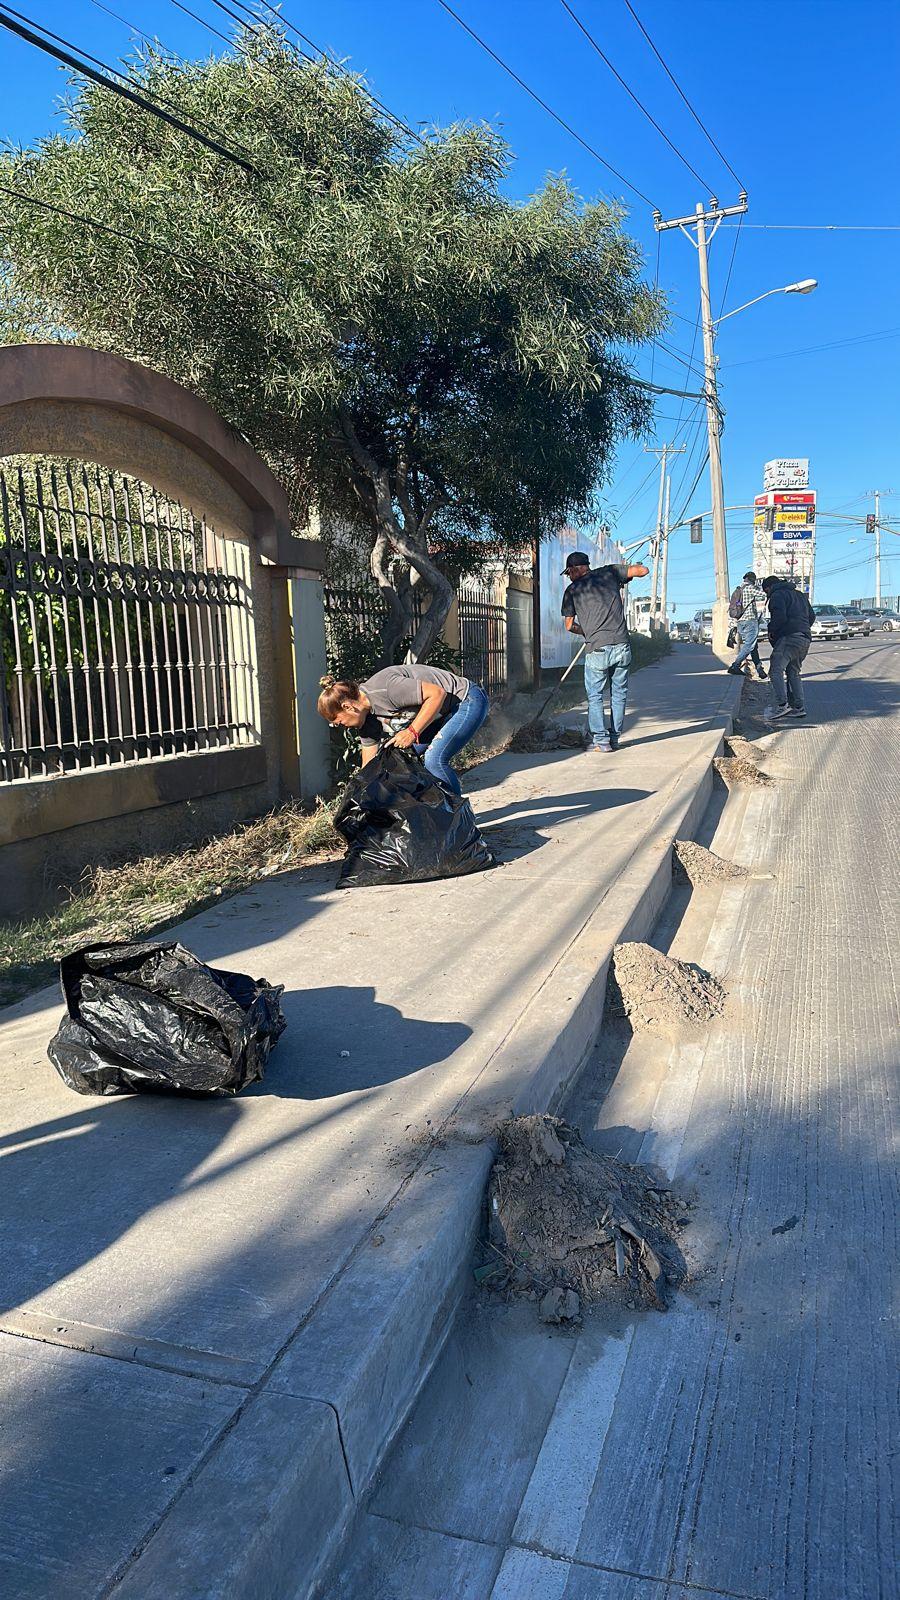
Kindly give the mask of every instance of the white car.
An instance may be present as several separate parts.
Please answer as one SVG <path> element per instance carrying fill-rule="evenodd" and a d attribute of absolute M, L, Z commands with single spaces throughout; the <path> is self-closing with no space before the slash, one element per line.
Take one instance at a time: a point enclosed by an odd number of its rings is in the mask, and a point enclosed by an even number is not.
<path fill-rule="evenodd" d="M 816 615 L 815 619 L 811 626 L 811 635 L 813 639 L 832 638 L 846 638 L 850 636 L 850 628 L 845 615 L 832 605 L 820 605 L 815 607 Z"/>
<path fill-rule="evenodd" d="M 713 614 L 710 609 L 695 613 L 691 627 L 691 636 L 694 642 L 701 643 L 712 643 L 713 631 Z"/>

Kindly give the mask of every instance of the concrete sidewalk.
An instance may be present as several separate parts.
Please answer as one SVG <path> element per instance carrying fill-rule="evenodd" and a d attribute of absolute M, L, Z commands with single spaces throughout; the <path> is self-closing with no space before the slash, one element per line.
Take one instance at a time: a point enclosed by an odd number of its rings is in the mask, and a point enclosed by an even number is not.
<path fill-rule="evenodd" d="M 468 776 L 472 803 L 503 865 L 474 879 L 338 893 L 333 867 L 301 870 L 264 883 L 183 925 L 178 935 L 205 960 L 284 983 L 288 1026 L 263 1083 L 236 1101 L 79 1100 L 62 1086 L 45 1057 L 61 1009 L 51 989 L 4 1013 L 0 1075 L 3 1138 L 0 1364 L 14 1471 L 0 1531 L 0 1585 L 26 1600 L 59 1596 L 299 1597 L 395 1433 L 438 1351 L 460 1292 L 490 1150 L 477 1135 L 489 1110 L 547 1108 L 580 1069 L 599 1027 L 606 960 L 616 937 L 648 927 L 666 890 L 670 841 L 704 808 L 713 757 L 741 689 L 703 649 L 682 645 L 665 663 L 636 675 L 626 745 L 613 757 L 573 754 L 497 758 Z M 471 1141 L 437 1152 L 430 1137 L 453 1117 Z"/>

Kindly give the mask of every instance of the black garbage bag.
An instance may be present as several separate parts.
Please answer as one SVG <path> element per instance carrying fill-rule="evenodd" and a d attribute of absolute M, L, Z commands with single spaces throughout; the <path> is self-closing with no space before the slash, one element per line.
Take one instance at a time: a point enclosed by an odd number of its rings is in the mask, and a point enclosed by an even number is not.
<path fill-rule="evenodd" d="M 342 887 L 411 882 L 450 877 L 482 870 L 496 863 L 479 831 L 469 801 L 453 794 L 433 777 L 416 754 L 387 746 L 351 778 L 333 823 L 349 845 L 337 885 Z"/>
<path fill-rule="evenodd" d="M 157 1090 L 191 1093 L 222 1092 L 234 1094 L 263 1076 L 267 1056 L 286 1026 L 279 1002 L 284 987 L 208 967 L 178 942 L 123 943 L 86 947 L 63 958 L 59 973 L 68 1011 L 47 1050 L 64 1083 L 80 1094 L 110 1094 Z"/>

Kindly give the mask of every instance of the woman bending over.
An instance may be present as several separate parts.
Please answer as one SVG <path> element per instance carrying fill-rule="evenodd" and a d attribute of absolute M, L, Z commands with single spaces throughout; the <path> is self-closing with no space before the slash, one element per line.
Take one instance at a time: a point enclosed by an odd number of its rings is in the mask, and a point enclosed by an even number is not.
<path fill-rule="evenodd" d="M 426 769 L 457 796 L 462 792 L 458 776 L 450 765 L 451 758 L 469 742 L 485 720 L 490 707 L 483 687 L 454 672 L 427 665 L 412 664 L 386 667 L 360 683 L 347 679 L 323 678 L 317 711 L 332 725 L 357 729 L 361 740 L 363 765 L 376 754 L 379 744 L 386 740 L 401 749 L 413 747 L 423 757 Z"/>

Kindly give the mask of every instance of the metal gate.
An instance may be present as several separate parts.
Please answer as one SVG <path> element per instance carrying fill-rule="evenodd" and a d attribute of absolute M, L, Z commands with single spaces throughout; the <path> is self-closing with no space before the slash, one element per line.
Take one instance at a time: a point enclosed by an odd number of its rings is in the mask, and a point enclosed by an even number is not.
<path fill-rule="evenodd" d="M 184 506 L 136 480 L 80 462 L 28 462 L 0 467 L 0 781 L 7 782 L 260 741 L 259 706 L 249 548 L 238 540 L 224 537 Z"/>
<path fill-rule="evenodd" d="M 507 687 L 507 610 L 493 587 L 467 578 L 461 584 L 458 593 L 461 662 L 463 673 L 481 684 L 489 694 L 499 693 Z"/>

